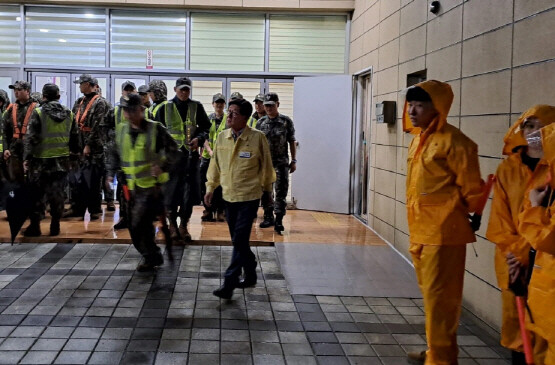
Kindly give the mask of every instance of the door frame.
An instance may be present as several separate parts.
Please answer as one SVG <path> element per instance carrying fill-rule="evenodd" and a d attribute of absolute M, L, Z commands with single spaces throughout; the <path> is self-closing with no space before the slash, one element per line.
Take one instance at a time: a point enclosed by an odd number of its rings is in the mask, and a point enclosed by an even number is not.
<path fill-rule="evenodd" d="M 42 89 L 37 89 L 37 85 L 36 78 L 39 77 L 67 77 L 67 82 L 66 87 L 68 108 L 72 107 L 74 102 L 73 99 L 73 80 L 70 72 L 42 72 L 31 72 L 31 88 L 32 92 L 42 92 Z"/>
<path fill-rule="evenodd" d="M 18 69 L 4 68 L 0 68 L 0 76 L 3 77 L 10 77 L 11 79 L 11 84 L 18 80 L 25 79 L 21 77 L 20 76 L 20 70 Z M 12 90 L 8 88 L 9 89 L 5 90 L 8 94 L 10 101 L 15 101 L 15 97 Z"/>

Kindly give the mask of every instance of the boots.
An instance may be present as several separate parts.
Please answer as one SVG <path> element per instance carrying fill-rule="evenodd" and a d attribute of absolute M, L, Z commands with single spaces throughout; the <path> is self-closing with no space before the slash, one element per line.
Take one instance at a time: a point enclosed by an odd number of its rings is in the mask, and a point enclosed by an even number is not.
<path fill-rule="evenodd" d="M 424 363 L 426 359 L 426 351 L 422 351 L 420 352 L 411 352 L 407 353 L 408 362 L 411 364 L 424 364 Z"/>
<path fill-rule="evenodd" d="M 187 226 L 188 222 L 182 221 L 181 222 L 178 230 L 180 235 L 186 243 L 192 241 L 192 238 L 188 230 Z"/>
<path fill-rule="evenodd" d="M 274 226 L 275 221 L 274 223 L 273 208 L 271 207 L 269 208 L 265 208 L 264 211 L 264 218 L 263 222 L 260 223 L 259 227 L 262 228 L 267 228 L 273 226 Z"/>
<path fill-rule="evenodd" d="M 275 232 L 280 233 L 285 230 L 282 222 L 283 218 L 283 214 L 276 214 L 275 224 L 274 228 Z"/>
<path fill-rule="evenodd" d="M 29 225 L 25 230 L 23 234 L 26 237 L 37 237 L 41 235 L 40 222 L 40 221 L 36 219 L 32 219 L 30 224 Z"/>
<path fill-rule="evenodd" d="M 212 212 L 208 210 L 204 210 L 203 213 L 203 215 L 201 217 L 201 221 L 206 222 L 212 222 L 214 221 L 214 217 L 213 212 Z"/>
<path fill-rule="evenodd" d="M 219 212 L 218 211 L 216 220 L 219 222 L 224 222 L 225 220 L 225 213 L 223 212 Z"/>
<path fill-rule="evenodd" d="M 114 211 L 116 210 L 115 205 L 113 201 L 108 201 L 106 205 L 107 205 L 107 211 Z"/>
<path fill-rule="evenodd" d="M 126 218 L 122 218 L 112 227 L 116 230 L 126 229 L 128 226 L 128 224 Z"/>
<path fill-rule="evenodd" d="M 58 218 L 58 220 L 52 219 L 50 225 L 50 236 L 58 236 L 60 232 L 60 223 Z"/>

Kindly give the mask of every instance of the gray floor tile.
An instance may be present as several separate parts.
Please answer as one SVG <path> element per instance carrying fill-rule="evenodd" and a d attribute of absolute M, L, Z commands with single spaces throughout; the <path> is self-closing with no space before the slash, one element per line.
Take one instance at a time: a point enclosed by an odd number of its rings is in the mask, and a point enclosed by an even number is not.
<path fill-rule="evenodd" d="M 188 357 L 186 353 L 174 353 L 158 352 L 156 356 L 155 365 L 186 365 Z"/>
<path fill-rule="evenodd" d="M 11 365 L 16 364 L 22 359 L 26 352 L 24 351 L 3 351 L 1 356 L 0 357 L 0 364 L 7 364 Z"/>
<path fill-rule="evenodd" d="M 249 353 L 249 355 L 231 354 L 222 354 L 221 356 L 221 360 L 220 365 L 235 365 L 239 364 L 244 365 L 248 365 L 252 364 L 252 357 Z"/>
<path fill-rule="evenodd" d="M 287 365 L 315 365 L 317 364 L 316 359 L 314 356 L 296 356 L 298 355 L 291 356 L 287 356 L 286 354 L 285 358 L 287 363 Z"/>
<path fill-rule="evenodd" d="M 20 364 L 49 364 L 53 363 L 58 353 L 57 351 L 29 351 L 25 357 L 21 360 Z"/>
<path fill-rule="evenodd" d="M 64 352 L 60 352 L 54 363 L 57 364 L 86 364 L 87 361 L 90 355 L 90 352 L 62 351 Z"/>
<path fill-rule="evenodd" d="M 257 354 L 253 355 L 253 360 L 254 365 L 283 365 L 285 364 L 285 360 L 283 356 L 277 355 L 260 355 Z"/>

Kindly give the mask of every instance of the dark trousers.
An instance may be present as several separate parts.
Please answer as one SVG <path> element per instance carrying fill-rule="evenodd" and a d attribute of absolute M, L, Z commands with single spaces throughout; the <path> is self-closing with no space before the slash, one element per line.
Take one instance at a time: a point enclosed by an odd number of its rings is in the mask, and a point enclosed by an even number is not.
<path fill-rule="evenodd" d="M 101 184 L 103 193 L 104 193 L 104 199 L 106 203 L 113 202 L 114 200 L 114 190 L 110 187 L 109 189 L 106 185 L 106 171 L 104 171 L 104 174 L 102 178 Z"/>
<path fill-rule="evenodd" d="M 219 187 L 214 190 L 212 200 L 210 208 L 205 204 L 203 199 L 203 205 L 205 209 L 210 212 L 216 213 L 223 212 L 225 208 L 225 203 L 222 196 L 222 189 L 220 185 Z M 200 163 L 201 185 L 201 195 L 203 198 L 206 192 L 207 173 L 210 163 L 210 159 L 202 158 Z"/>
<path fill-rule="evenodd" d="M 273 185 L 273 189 L 275 190 L 274 203 L 273 207 L 269 202 L 270 201 L 265 193 L 262 199 L 262 205 L 264 208 L 265 214 L 269 212 L 271 216 L 272 208 L 276 215 L 280 215 L 284 216 L 286 213 L 286 201 L 289 185 L 289 165 L 284 165 L 280 166 L 275 166 L 276 177 L 276 181 Z"/>
<path fill-rule="evenodd" d="M 128 206 L 127 208 L 127 201 L 124 196 L 123 191 L 123 185 L 125 182 L 125 175 L 121 172 L 117 172 L 116 175 L 117 181 L 116 194 L 116 198 L 119 203 L 119 213 L 120 219 L 126 219 Z"/>
<path fill-rule="evenodd" d="M 101 181 L 104 174 L 104 165 L 100 163 L 88 161 L 82 161 L 69 174 L 69 181 L 71 196 L 71 202 L 72 210 L 83 215 L 88 208 L 90 214 L 97 213 L 101 213 Z"/>
<path fill-rule="evenodd" d="M 259 199 L 255 200 L 242 202 L 226 202 L 226 216 L 233 246 L 233 250 L 231 262 L 225 273 L 224 285 L 234 287 L 239 282 L 239 278 L 243 269 L 246 276 L 256 275 L 256 257 L 250 248 L 249 241 L 253 222 L 256 217 L 259 204 Z"/>
<path fill-rule="evenodd" d="M 129 230 L 133 245 L 144 258 L 147 262 L 158 255 L 161 251 L 155 242 L 155 231 L 153 226 L 153 222 L 157 214 L 157 196 L 155 188 L 144 189 L 136 187 L 131 193 L 131 199 L 128 203 L 128 213 L 127 217 Z"/>
<path fill-rule="evenodd" d="M 180 157 L 170 171 L 170 178 L 168 182 L 164 184 L 163 193 L 166 209 L 170 216 L 170 223 L 175 224 L 175 218 L 179 215 L 183 224 L 187 223 L 191 217 L 194 205 L 200 204 L 201 200 L 201 187 L 199 161 L 199 155 L 197 151 L 190 154 L 185 150 L 181 150 Z"/>
<path fill-rule="evenodd" d="M 31 175 L 30 182 L 32 186 L 34 195 L 33 200 L 33 207 L 29 218 L 33 221 L 39 221 L 44 214 L 46 202 L 50 205 L 50 213 L 53 222 L 59 221 L 62 215 L 65 199 L 65 186 L 67 179 L 67 173 L 62 171 L 57 171 L 55 172 L 34 172 L 29 175 Z"/>

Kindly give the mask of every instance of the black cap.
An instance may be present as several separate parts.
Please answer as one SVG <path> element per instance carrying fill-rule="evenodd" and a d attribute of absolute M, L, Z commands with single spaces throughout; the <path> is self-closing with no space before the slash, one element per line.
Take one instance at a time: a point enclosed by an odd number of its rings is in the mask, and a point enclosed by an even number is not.
<path fill-rule="evenodd" d="M 176 80 L 176 88 L 179 89 L 187 88 L 191 89 L 192 87 L 192 83 L 190 79 L 186 77 L 183 77 Z"/>
<path fill-rule="evenodd" d="M 14 83 L 15 84 L 9 85 L 9 89 L 16 89 L 31 90 L 31 84 L 28 82 L 23 80 L 19 80 Z"/>
<path fill-rule="evenodd" d="M 73 81 L 76 84 L 81 84 L 87 82 L 88 82 L 93 85 L 97 85 L 98 83 L 97 79 L 93 78 L 92 75 L 88 74 L 82 74 L 79 78 Z"/>
<path fill-rule="evenodd" d="M 146 85 L 140 85 L 138 89 L 138 93 L 141 95 L 146 95 L 148 92 L 148 86 Z"/>
<path fill-rule="evenodd" d="M 243 95 L 239 92 L 233 92 L 230 96 L 230 101 L 238 99 L 243 99 Z"/>
<path fill-rule="evenodd" d="M 132 82 L 128 80 L 124 82 L 123 82 L 121 87 L 122 91 L 130 87 L 132 87 L 132 90 L 134 90 L 136 89 L 136 85 Z"/>
<path fill-rule="evenodd" d="M 264 94 L 257 94 L 254 99 L 253 102 L 258 102 L 256 101 L 264 102 Z"/>
<path fill-rule="evenodd" d="M 213 104 L 215 102 L 221 101 L 225 103 L 225 96 L 221 93 L 216 93 L 217 94 L 214 94 L 212 99 Z"/>
<path fill-rule="evenodd" d="M 56 84 L 50 83 L 48 83 L 44 85 L 42 89 L 42 96 L 49 100 L 57 99 L 60 95 L 59 88 Z"/>
<path fill-rule="evenodd" d="M 264 105 L 275 105 L 279 100 L 278 94 L 274 92 L 268 92 L 264 97 Z"/>
<path fill-rule="evenodd" d="M 129 94 L 127 98 L 120 98 L 120 107 L 124 108 L 125 109 L 132 109 L 136 107 L 140 107 L 143 108 L 142 99 L 139 94 Z"/>

